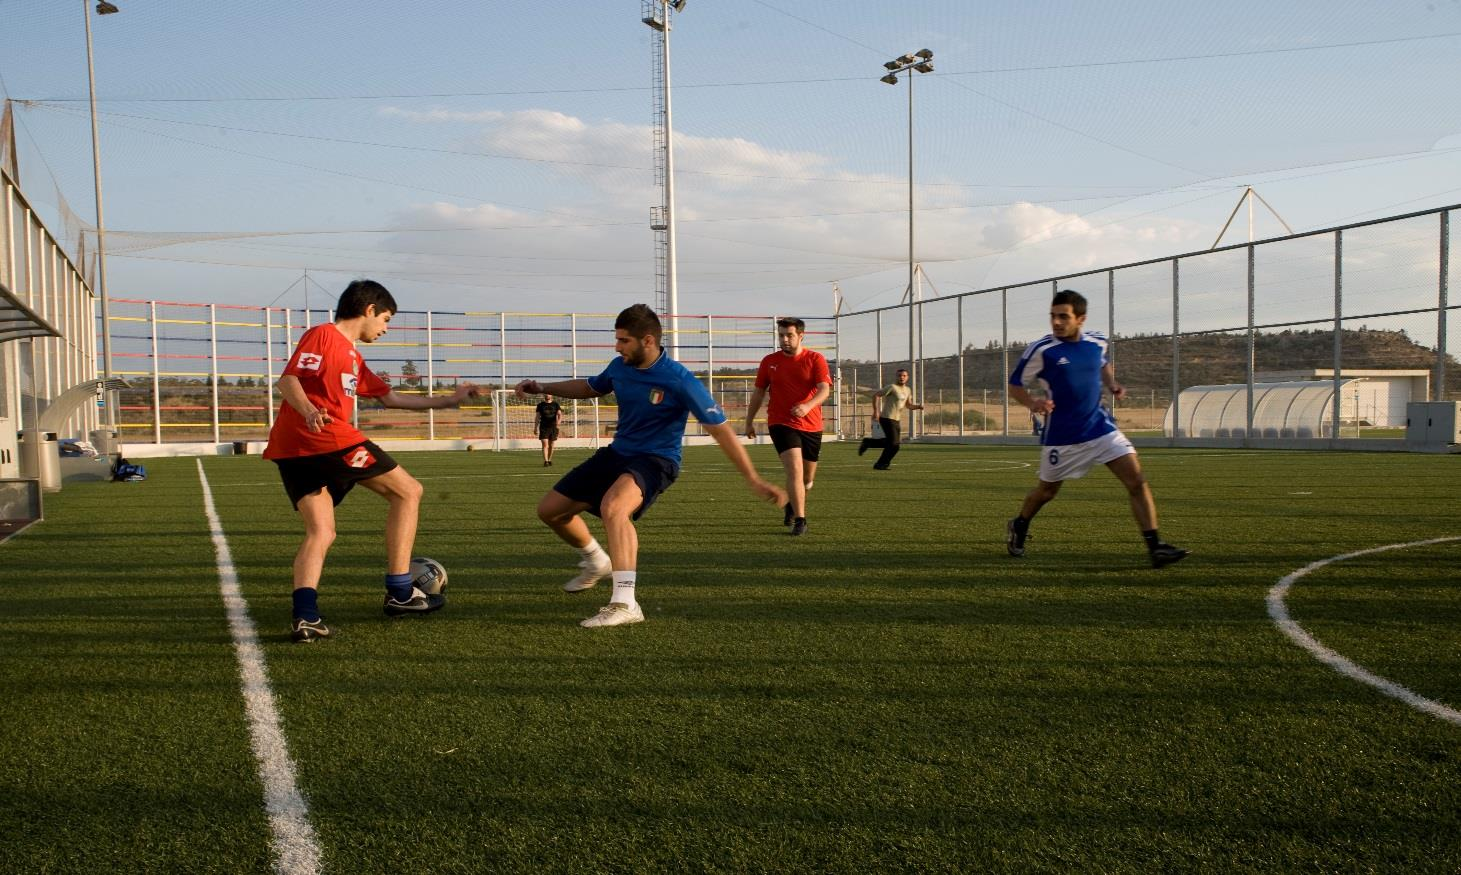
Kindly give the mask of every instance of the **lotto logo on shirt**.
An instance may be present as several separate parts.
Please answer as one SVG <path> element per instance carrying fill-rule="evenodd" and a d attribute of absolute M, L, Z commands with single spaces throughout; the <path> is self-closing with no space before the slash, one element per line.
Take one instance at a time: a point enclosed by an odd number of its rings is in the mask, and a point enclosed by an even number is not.
<path fill-rule="evenodd" d="M 322 364 L 322 356 L 314 353 L 302 352 L 299 356 L 297 366 L 302 370 L 319 370 Z"/>
<path fill-rule="evenodd" d="M 360 469 L 365 469 L 375 464 L 376 460 L 370 452 L 363 446 L 361 446 L 347 452 L 343 457 L 346 464 L 353 468 Z"/>

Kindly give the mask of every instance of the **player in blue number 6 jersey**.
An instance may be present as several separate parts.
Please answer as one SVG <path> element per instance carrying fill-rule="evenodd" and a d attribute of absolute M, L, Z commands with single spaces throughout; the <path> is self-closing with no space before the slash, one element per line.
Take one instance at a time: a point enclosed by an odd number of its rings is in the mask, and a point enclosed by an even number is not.
<path fill-rule="evenodd" d="M 1116 381 L 1107 353 L 1107 339 L 1101 334 L 1084 330 L 1088 301 L 1077 292 L 1062 289 L 1053 298 L 1050 311 L 1051 333 L 1028 346 L 1009 378 L 1011 396 L 1035 414 L 1046 416 L 1038 485 L 1026 495 L 1018 516 L 1007 523 L 1007 548 L 1010 556 L 1023 557 L 1030 522 L 1042 507 L 1056 496 L 1064 480 L 1082 478 L 1095 464 L 1104 464 L 1119 478 L 1128 491 L 1132 512 L 1145 540 L 1152 565 L 1157 569 L 1179 561 L 1190 553 L 1158 539 L 1156 506 L 1132 444 L 1119 430 L 1110 412 L 1101 404 L 1104 389 L 1109 389 L 1117 400 L 1125 396 L 1125 388 Z M 1037 382 L 1044 387 L 1046 398 L 1035 398 L 1027 388 Z"/>
<path fill-rule="evenodd" d="M 612 573 L 613 589 L 610 604 L 579 624 L 591 628 L 643 622 L 644 616 L 635 596 L 638 539 L 634 523 L 679 475 L 682 439 L 691 412 L 718 444 L 758 497 L 781 506 L 787 502 L 785 491 L 761 479 L 722 410 L 701 383 L 683 365 L 670 359 L 661 346 L 661 324 L 655 312 L 641 303 L 623 310 L 615 321 L 615 358 L 595 377 L 544 384 L 526 379 L 516 386 L 519 395 L 544 394 L 586 400 L 614 392 L 620 412 L 614 440 L 565 476 L 541 499 L 537 509 L 540 519 L 581 555 L 580 574 L 562 586 L 566 592 L 584 591 Z M 608 543 L 607 554 L 594 538 L 580 515 L 586 511 L 602 518 Z"/>

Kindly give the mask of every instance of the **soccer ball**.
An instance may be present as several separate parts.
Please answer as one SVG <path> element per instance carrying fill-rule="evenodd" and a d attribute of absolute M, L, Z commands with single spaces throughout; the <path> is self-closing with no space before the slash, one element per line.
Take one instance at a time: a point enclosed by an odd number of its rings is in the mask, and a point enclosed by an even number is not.
<path fill-rule="evenodd" d="M 411 576 L 411 584 L 427 595 L 433 595 L 443 593 L 447 587 L 448 577 L 446 570 L 442 564 L 433 559 L 422 557 L 413 557 L 410 562 L 409 572 Z"/>

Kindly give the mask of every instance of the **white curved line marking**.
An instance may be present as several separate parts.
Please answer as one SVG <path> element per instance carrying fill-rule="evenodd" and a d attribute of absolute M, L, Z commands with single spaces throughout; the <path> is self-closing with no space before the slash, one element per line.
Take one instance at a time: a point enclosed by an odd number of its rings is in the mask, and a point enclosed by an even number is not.
<path fill-rule="evenodd" d="M 1413 547 L 1431 545 L 1461 540 L 1461 535 L 1388 545 L 1335 556 L 1312 563 L 1280 579 L 1267 596 L 1268 613 L 1278 627 L 1295 643 L 1307 650 L 1322 662 L 1344 675 L 1376 688 L 1385 694 L 1397 699 L 1418 710 L 1461 727 L 1461 713 L 1442 704 L 1421 696 L 1400 685 L 1374 674 L 1324 646 L 1289 617 L 1283 598 L 1298 579 L 1330 564 L 1366 555 Z"/>
<path fill-rule="evenodd" d="M 206 515 L 215 549 L 220 588 L 235 646 L 252 745 L 259 767 L 276 858 L 276 870 L 283 875 L 314 875 L 321 871 L 321 853 L 315 833 L 308 819 L 308 808 L 297 786 L 294 763 L 289 753 L 254 625 L 242 594 L 229 546 L 216 510 L 208 481 L 200 458 L 197 462 Z"/>

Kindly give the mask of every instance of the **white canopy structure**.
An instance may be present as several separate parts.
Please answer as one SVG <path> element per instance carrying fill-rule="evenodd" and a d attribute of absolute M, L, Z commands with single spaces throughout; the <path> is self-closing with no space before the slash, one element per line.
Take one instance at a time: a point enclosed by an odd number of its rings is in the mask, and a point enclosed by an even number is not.
<path fill-rule="evenodd" d="M 1247 403 L 1247 384 L 1237 384 L 1189 387 L 1181 391 L 1176 408 L 1180 413 L 1181 423 L 1173 422 L 1173 408 L 1169 407 L 1164 419 L 1164 431 L 1167 436 L 1209 438 L 1308 438 L 1329 437 L 1333 420 L 1333 401 L 1335 383 L 1330 380 L 1254 383 L 1253 394 L 1254 411 L 1252 432 L 1248 430 Z M 1344 388 L 1359 381 L 1341 379 L 1340 383 L 1341 399 L 1347 396 Z"/>

